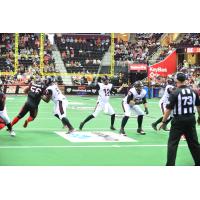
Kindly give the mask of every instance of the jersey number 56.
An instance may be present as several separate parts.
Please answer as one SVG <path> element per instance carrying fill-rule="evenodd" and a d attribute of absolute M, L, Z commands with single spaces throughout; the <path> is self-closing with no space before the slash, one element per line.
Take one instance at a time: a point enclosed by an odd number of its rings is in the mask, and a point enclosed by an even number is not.
<path fill-rule="evenodd" d="M 30 90 L 33 92 L 38 94 L 42 91 L 41 88 L 38 88 L 34 86 L 31 86 Z"/>

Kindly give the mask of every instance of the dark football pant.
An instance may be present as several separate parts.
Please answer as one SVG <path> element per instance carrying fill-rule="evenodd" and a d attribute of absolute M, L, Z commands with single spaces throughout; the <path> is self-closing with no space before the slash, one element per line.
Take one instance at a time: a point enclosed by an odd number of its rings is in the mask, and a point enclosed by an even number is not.
<path fill-rule="evenodd" d="M 33 119 L 36 118 L 38 112 L 38 108 L 37 107 L 33 107 L 30 105 L 26 103 L 25 103 L 20 112 L 18 115 L 18 116 L 20 119 L 24 117 L 29 111 L 30 115 Z"/>
<path fill-rule="evenodd" d="M 167 161 L 166 165 L 169 166 L 174 166 L 175 164 L 176 157 L 178 145 L 181 137 L 184 134 L 190 151 L 194 160 L 195 164 L 199 166 L 200 164 L 200 143 L 199 145 L 196 129 L 196 123 L 195 116 L 193 115 L 189 115 L 185 116 L 175 117 L 172 119 L 168 142 L 167 157 Z"/>

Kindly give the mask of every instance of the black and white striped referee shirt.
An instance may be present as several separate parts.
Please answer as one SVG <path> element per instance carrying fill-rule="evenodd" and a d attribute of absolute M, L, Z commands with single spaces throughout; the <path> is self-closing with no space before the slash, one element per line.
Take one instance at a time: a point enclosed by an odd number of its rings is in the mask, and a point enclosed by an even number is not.
<path fill-rule="evenodd" d="M 198 94 L 191 89 L 184 85 L 175 90 L 170 96 L 169 98 L 169 102 L 166 107 L 168 109 L 172 109 L 173 111 L 173 115 L 175 116 L 186 115 L 195 114 L 195 106 L 200 106 L 200 100 Z"/>

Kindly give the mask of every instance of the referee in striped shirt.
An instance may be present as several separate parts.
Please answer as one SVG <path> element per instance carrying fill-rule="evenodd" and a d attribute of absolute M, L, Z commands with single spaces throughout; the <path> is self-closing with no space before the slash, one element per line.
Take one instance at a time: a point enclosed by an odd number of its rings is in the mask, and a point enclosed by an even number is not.
<path fill-rule="evenodd" d="M 167 108 L 164 114 L 162 122 L 159 129 L 161 129 L 165 124 L 172 111 L 174 116 L 171 123 L 171 127 L 169 135 L 167 153 L 167 161 L 166 166 L 174 166 L 175 164 L 176 157 L 178 145 L 182 134 L 184 134 L 190 151 L 194 160 L 196 166 L 200 166 L 200 144 L 199 144 L 196 130 L 195 107 L 196 106 L 198 114 L 198 119 L 197 121 L 200 126 L 200 100 L 198 95 L 190 88 L 185 85 L 186 77 L 185 73 L 177 73 L 175 81 L 176 81 L 177 89 L 171 94 L 169 98 L 169 102 L 166 107 Z"/>

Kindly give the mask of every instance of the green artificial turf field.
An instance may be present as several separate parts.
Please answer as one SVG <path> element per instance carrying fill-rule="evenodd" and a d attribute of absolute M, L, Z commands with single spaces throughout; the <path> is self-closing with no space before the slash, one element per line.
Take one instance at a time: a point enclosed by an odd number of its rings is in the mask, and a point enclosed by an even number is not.
<path fill-rule="evenodd" d="M 93 119 L 86 124 L 83 129 L 82 136 L 75 132 L 74 137 L 75 141 L 78 137 L 79 142 L 73 142 L 65 138 L 65 132 L 60 121 L 52 115 L 54 103 L 47 104 L 41 101 L 37 118 L 29 124 L 27 128 L 23 128 L 23 124 L 28 115 L 19 121 L 14 127 L 16 133 L 16 137 L 9 136 L 5 128 L 0 131 L 0 165 L 3 166 L 164 166 L 166 161 L 166 156 L 168 132 L 162 131 L 156 132 L 151 127 L 151 123 L 161 116 L 161 113 L 158 104 L 159 99 L 148 99 L 149 109 L 149 116 L 144 116 L 143 127 L 147 134 L 143 136 L 136 133 L 137 125 L 136 117 L 130 118 L 126 126 L 126 132 L 132 141 L 125 142 L 116 140 L 111 142 L 110 136 L 104 136 L 108 132 L 114 132 L 117 138 L 123 113 L 121 105 L 122 97 L 111 97 L 110 101 L 117 115 L 115 123 L 116 131 L 109 130 L 111 117 L 102 112 L 97 118 Z M 68 96 L 69 106 L 67 110 L 67 115 L 72 124 L 77 130 L 81 121 L 92 112 L 96 104 L 96 96 L 80 97 L 82 96 Z M 7 96 L 7 112 L 11 119 L 16 116 L 26 100 L 26 96 Z M 193 160 L 189 152 L 187 145 L 185 141 L 180 141 L 177 157 L 176 165 L 183 166 L 190 166 L 194 165 Z M 89 139 L 88 132 L 106 140 L 103 142 L 94 142 L 88 141 L 84 142 L 84 138 Z"/>

